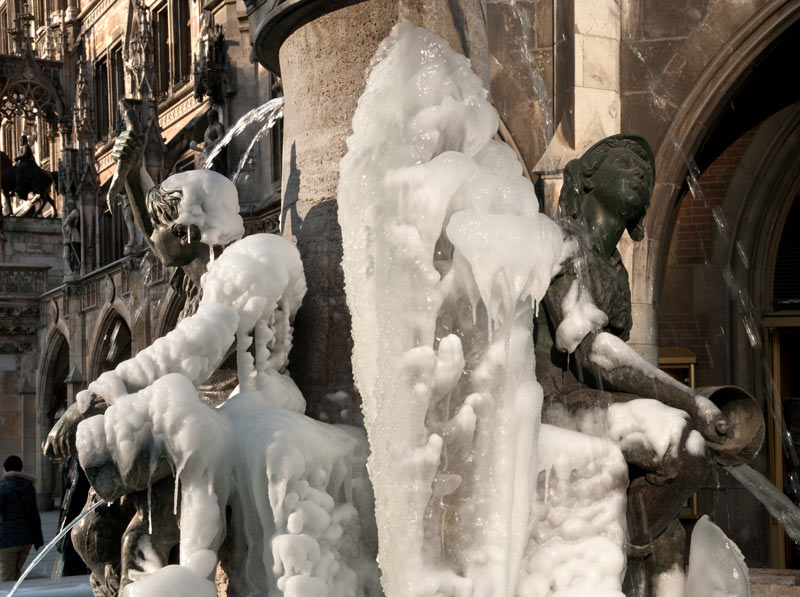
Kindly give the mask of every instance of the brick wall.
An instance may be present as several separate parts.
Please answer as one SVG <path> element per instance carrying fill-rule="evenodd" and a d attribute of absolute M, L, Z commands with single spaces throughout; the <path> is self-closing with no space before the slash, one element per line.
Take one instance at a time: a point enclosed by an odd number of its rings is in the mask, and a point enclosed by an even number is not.
<path fill-rule="evenodd" d="M 697 357 L 697 381 L 700 386 L 716 382 L 713 378 L 715 366 L 713 355 L 716 346 L 725 343 L 724 332 L 715 321 L 713 297 L 707 296 L 704 287 L 710 276 L 721 277 L 721 273 L 709 265 L 714 263 L 714 249 L 721 233 L 720 222 L 724 222 L 722 207 L 731 181 L 742 158 L 756 131 L 755 127 L 744 134 L 719 155 L 697 178 L 692 190 L 687 191 L 681 202 L 677 221 L 673 233 L 659 311 L 659 345 L 663 347 L 679 347 L 691 349 Z"/>
<path fill-rule="evenodd" d="M 688 192 L 682 200 L 673 240 L 677 266 L 684 266 L 709 263 L 713 257 L 713 247 L 719 233 L 718 227 L 714 217 L 714 211 L 720 209 L 727 193 L 730 182 L 746 149 L 756 132 L 755 127 L 732 143 L 698 178 L 694 193 Z"/>

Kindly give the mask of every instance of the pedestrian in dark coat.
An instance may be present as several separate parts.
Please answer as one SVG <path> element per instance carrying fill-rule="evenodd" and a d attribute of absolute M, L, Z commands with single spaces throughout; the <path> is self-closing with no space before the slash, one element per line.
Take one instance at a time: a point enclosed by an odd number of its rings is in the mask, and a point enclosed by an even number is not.
<path fill-rule="evenodd" d="M 0 581 L 13 581 L 18 579 L 23 565 L 32 545 L 37 549 L 43 544 L 43 539 L 34 486 L 35 478 L 22 472 L 23 462 L 18 456 L 12 455 L 7 458 L 4 463 L 5 474 L 0 482 Z"/>

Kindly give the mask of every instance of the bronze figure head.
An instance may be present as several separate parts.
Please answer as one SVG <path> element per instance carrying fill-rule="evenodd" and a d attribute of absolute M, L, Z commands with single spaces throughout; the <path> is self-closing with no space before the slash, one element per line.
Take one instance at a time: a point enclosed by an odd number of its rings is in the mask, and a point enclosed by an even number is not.
<path fill-rule="evenodd" d="M 147 211 L 153 226 L 152 242 L 160 260 L 167 266 L 183 266 L 192 262 L 205 247 L 200 242 L 191 242 L 192 238 L 200 240 L 200 231 L 196 226 L 188 227 L 184 224 L 177 222 L 179 214 L 179 205 L 183 194 L 181 189 L 169 190 L 165 189 L 160 184 L 153 187 L 148 191 L 145 202 Z"/>
<path fill-rule="evenodd" d="M 565 167 L 564 182 L 559 201 L 559 217 L 577 218 L 584 209 L 585 202 L 591 200 L 601 202 L 605 208 L 623 220 L 629 233 L 634 240 L 642 240 L 644 236 L 644 218 L 654 186 L 655 174 L 655 161 L 653 153 L 647 141 L 640 136 L 619 134 L 602 139 L 587 150 L 580 159 L 572 160 Z"/>

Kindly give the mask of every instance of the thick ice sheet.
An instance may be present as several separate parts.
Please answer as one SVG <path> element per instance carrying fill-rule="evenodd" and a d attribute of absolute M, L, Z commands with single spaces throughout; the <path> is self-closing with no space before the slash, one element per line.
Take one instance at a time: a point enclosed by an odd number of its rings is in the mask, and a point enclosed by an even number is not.
<path fill-rule="evenodd" d="M 347 154 L 340 165 L 339 218 L 343 233 L 345 281 L 355 340 L 353 363 L 370 441 L 370 473 L 375 491 L 382 582 L 388 597 L 549 595 L 590 584 L 608 588 L 608 594 L 618 595 L 621 581 L 624 485 L 595 483 L 590 499 L 605 505 L 593 514 L 608 539 L 598 535 L 590 514 L 584 524 L 568 525 L 578 534 L 550 541 L 546 550 L 534 540 L 536 516 L 549 516 L 546 502 L 537 509 L 541 448 L 538 442 L 543 391 L 534 378 L 532 327 L 535 312 L 568 248 L 557 225 L 539 212 L 539 203 L 511 148 L 495 139 L 499 118 L 466 59 L 452 51 L 442 39 L 407 22 L 399 24 L 378 51 L 354 119 Z M 601 458 L 580 442 L 558 444 L 559 457 L 580 467 L 586 460 L 609 458 L 619 464 L 621 453 L 608 442 L 599 439 Z M 590 572 L 578 570 L 575 558 L 594 541 L 602 541 L 604 554 Z M 537 553 L 554 557 L 552 566 L 538 565 Z M 561 480 L 565 502 L 572 491 L 567 480 Z M 556 583 L 551 569 L 561 570 Z"/>

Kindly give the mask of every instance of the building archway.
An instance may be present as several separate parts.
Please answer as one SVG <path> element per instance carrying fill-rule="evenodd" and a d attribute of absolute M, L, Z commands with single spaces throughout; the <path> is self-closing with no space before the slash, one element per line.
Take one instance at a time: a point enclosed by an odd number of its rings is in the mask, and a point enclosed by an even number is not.
<path fill-rule="evenodd" d="M 177 292 L 173 289 L 170 289 L 168 296 L 169 297 L 166 308 L 161 312 L 158 328 L 158 337 L 164 336 L 175 328 L 178 322 L 186 301 L 186 296 L 181 292 Z"/>
<path fill-rule="evenodd" d="M 754 124 L 746 119 L 736 127 L 738 137 L 731 139 L 731 124 L 709 131 L 705 146 L 721 148 L 698 171 L 695 189 L 683 191 L 678 205 L 682 212 L 667 244 L 668 258 L 662 273 L 663 284 L 659 297 L 659 345 L 664 348 L 685 348 L 696 354 L 698 385 L 736 384 L 748 390 L 760 401 L 768 428 L 768 440 L 753 465 L 780 487 L 784 476 L 781 431 L 782 419 L 781 394 L 775 395 L 772 388 L 780 386 L 780 377 L 773 368 L 780 365 L 780 340 L 786 312 L 777 319 L 772 295 L 773 273 L 778 244 L 790 209 L 800 189 L 800 102 L 795 103 Z M 713 504 L 715 517 L 756 567 L 800 567 L 800 554 L 789 558 L 781 529 L 737 482 L 722 474 L 701 491 L 701 503 Z M 752 523 L 745 528 L 726 528 L 726 521 L 745 519 Z M 800 326 L 800 316 L 791 325 Z"/>
<path fill-rule="evenodd" d="M 41 445 L 49 431 L 66 410 L 68 405 L 67 380 L 69 372 L 69 344 L 62 331 L 54 330 L 48 339 L 39 378 L 37 404 L 38 422 L 38 444 Z M 60 497 L 62 490 L 58 464 L 51 462 L 40 450 L 36 471 L 39 482 L 38 491 L 48 503 L 52 503 L 53 498 Z"/>
<path fill-rule="evenodd" d="M 751 82 L 761 63 L 785 40 L 797 38 L 796 34 L 800 24 L 800 4 L 786 0 L 773 0 L 764 6 L 742 27 L 735 33 L 713 59 L 709 61 L 676 111 L 656 153 L 657 180 L 646 222 L 647 242 L 634 245 L 633 262 L 644 264 L 640 269 L 646 279 L 639 281 L 640 295 L 637 302 L 655 306 L 661 291 L 670 242 L 678 215 L 679 206 L 687 188 L 686 179 L 691 163 L 690 157 L 696 156 L 708 147 L 708 142 L 730 105 L 733 97 Z M 707 47 L 702 44 L 687 44 L 686 54 L 708 51 Z M 782 82 L 774 80 L 773 85 L 779 86 Z M 769 95 L 768 91 L 761 90 L 764 97 Z M 661 85 L 666 88 L 670 83 L 665 81 Z M 634 271 L 633 276 L 642 275 Z"/>

